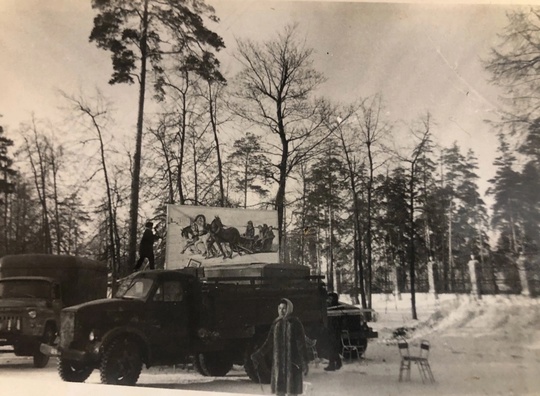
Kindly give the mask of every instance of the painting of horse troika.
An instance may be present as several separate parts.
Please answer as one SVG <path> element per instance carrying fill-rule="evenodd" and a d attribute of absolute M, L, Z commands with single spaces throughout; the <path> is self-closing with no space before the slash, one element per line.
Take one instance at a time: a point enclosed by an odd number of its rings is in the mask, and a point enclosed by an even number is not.
<path fill-rule="evenodd" d="M 203 266 L 228 263 L 267 262 L 272 263 L 278 262 L 277 212 L 268 210 L 256 210 L 184 205 L 167 205 L 166 269 L 182 268 L 191 263 L 196 262 Z"/>

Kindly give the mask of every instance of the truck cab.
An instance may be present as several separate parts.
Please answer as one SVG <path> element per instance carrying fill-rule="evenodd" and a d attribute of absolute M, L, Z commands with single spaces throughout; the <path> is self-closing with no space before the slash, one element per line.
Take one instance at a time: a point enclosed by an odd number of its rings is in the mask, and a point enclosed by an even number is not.
<path fill-rule="evenodd" d="M 60 285 L 54 279 L 45 277 L 13 277 L 0 280 L 0 346 L 13 345 L 14 353 L 19 356 L 34 355 L 34 366 L 39 367 L 46 365 L 48 359 L 43 355 L 33 353 L 38 349 L 41 342 L 53 343 L 56 332 L 56 327 L 62 306 L 60 291 Z"/>
<path fill-rule="evenodd" d="M 40 352 L 40 343 L 52 344 L 55 340 L 60 324 L 60 312 L 64 307 L 92 299 L 106 296 L 107 269 L 105 264 L 91 260 L 78 257 L 36 254 L 3 256 L 0 260 L 0 348 L 0 352 L 5 353 L 13 352 L 17 356 L 32 356 L 34 365 L 39 368 L 47 365 L 50 357 Z M 12 346 L 12 350 L 4 348 Z"/>
<path fill-rule="evenodd" d="M 58 350 L 66 366 L 65 370 L 61 369 L 60 374 L 63 379 L 71 381 L 69 366 L 79 363 L 87 367 L 98 368 L 103 352 L 120 336 L 128 344 L 134 343 L 144 348 L 138 350 L 141 356 L 131 356 L 136 361 L 144 360 L 148 366 L 180 363 L 188 353 L 191 333 L 190 325 L 191 309 L 188 303 L 192 293 L 194 277 L 174 271 L 163 271 L 155 270 L 142 272 L 124 282 L 114 297 L 110 299 L 101 299 L 67 308 L 62 311 L 62 326 L 59 339 Z"/>

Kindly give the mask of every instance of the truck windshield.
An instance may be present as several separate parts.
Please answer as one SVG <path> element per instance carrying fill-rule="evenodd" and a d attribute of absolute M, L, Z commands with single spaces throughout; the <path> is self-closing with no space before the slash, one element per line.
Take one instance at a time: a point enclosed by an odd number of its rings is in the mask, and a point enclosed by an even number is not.
<path fill-rule="evenodd" d="M 116 296 L 117 298 L 138 299 L 146 299 L 147 296 L 153 284 L 153 280 L 148 278 L 140 278 L 142 279 L 137 279 L 133 281 L 127 289 L 123 290 L 119 290 Z"/>
<path fill-rule="evenodd" d="M 48 281 L 20 280 L 10 280 L 8 281 L 0 281 L 0 298 L 34 298 L 47 299 L 51 297 L 51 285 Z"/>

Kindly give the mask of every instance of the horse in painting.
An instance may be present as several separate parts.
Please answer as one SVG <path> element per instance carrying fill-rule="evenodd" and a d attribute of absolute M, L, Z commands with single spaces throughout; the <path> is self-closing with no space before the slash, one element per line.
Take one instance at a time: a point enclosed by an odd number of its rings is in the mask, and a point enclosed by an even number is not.
<path fill-rule="evenodd" d="M 233 251 L 241 254 L 242 249 L 239 243 L 241 239 L 240 233 L 238 229 L 234 227 L 226 227 L 223 225 L 219 216 L 215 216 L 214 220 L 210 223 L 210 233 L 213 238 L 217 243 L 222 254 L 224 258 L 232 258 Z M 228 253 L 224 248 L 223 244 L 228 244 L 230 248 Z"/>

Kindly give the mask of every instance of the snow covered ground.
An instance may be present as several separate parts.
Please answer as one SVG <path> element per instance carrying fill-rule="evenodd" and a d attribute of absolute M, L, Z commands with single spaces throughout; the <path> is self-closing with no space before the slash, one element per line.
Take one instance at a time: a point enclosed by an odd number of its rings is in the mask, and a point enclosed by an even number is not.
<path fill-rule="evenodd" d="M 370 323 L 379 333 L 379 338 L 370 342 L 365 359 L 359 362 L 346 362 L 341 370 L 336 372 L 324 372 L 324 361 L 317 366 L 313 362 L 306 383 L 305 394 L 311 396 L 342 395 L 368 395 L 372 396 L 415 395 L 540 395 L 540 300 L 516 296 L 484 296 L 481 300 L 465 295 L 440 295 L 438 299 L 426 294 L 417 294 L 417 321 L 411 319 L 410 296 L 403 293 L 401 301 L 393 296 L 375 295 L 372 303 L 378 314 L 378 321 Z M 22 395 L 56 396 L 61 395 L 94 396 L 99 394 L 136 396 L 141 395 L 164 396 L 187 395 L 187 396 L 245 394 L 257 395 L 270 393 L 268 384 L 263 386 L 250 382 L 240 366 L 236 368 L 224 378 L 203 377 L 194 372 L 176 368 L 144 370 L 137 387 L 119 387 L 100 385 L 98 372 L 94 372 L 86 384 L 68 384 L 61 381 L 56 372 L 54 361 L 46 369 L 34 369 L 29 359 L 5 355 L 0 357 L 0 390 Z M 423 339 L 428 339 L 432 346 L 430 360 L 437 384 L 423 384 L 416 367 L 412 367 L 411 382 L 398 382 L 400 358 L 396 342 L 392 335 L 395 328 L 416 328 L 408 333 L 412 349 Z"/>

